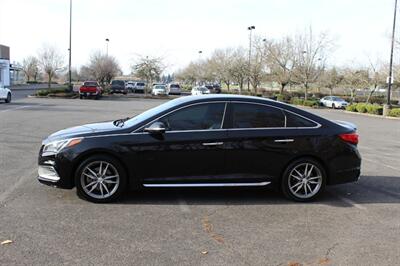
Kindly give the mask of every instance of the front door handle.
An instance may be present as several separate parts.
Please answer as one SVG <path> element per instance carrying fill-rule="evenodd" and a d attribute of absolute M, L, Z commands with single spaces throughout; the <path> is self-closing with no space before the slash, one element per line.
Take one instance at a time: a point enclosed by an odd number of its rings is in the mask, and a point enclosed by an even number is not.
<path fill-rule="evenodd" d="M 212 142 L 208 143 L 202 143 L 203 146 L 219 146 L 225 144 L 222 142 Z"/>
<path fill-rule="evenodd" d="M 275 140 L 274 141 L 274 142 L 279 143 L 285 143 L 294 142 L 294 139 L 277 139 Z"/>

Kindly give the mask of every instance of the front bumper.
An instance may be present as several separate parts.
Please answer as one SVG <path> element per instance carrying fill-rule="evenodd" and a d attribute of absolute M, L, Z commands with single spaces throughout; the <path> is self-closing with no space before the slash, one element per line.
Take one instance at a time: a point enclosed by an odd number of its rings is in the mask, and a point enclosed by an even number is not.
<path fill-rule="evenodd" d="M 64 154 L 60 153 L 56 155 L 46 156 L 42 156 L 42 150 L 41 148 L 38 160 L 38 174 L 37 178 L 40 183 L 51 186 L 56 187 L 67 189 L 71 189 L 74 187 L 73 172 L 74 166 L 71 160 L 67 158 Z"/>

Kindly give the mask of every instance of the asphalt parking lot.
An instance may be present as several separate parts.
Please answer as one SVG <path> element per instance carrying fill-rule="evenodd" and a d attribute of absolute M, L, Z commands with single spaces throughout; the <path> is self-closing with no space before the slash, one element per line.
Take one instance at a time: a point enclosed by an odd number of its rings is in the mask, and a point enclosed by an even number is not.
<path fill-rule="evenodd" d="M 359 148 L 363 157 L 362 176 L 358 183 L 329 187 L 324 195 L 316 202 L 303 204 L 290 202 L 272 189 L 180 190 L 150 190 L 131 193 L 118 203 L 105 205 L 89 203 L 78 198 L 73 190 L 61 190 L 41 185 L 36 181 L 37 155 L 42 139 L 52 132 L 68 127 L 85 123 L 115 119 L 134 115 L 163 102 L 162 100 L 140 99 L 112 100 L 74 100 L 24 98 L 7 105 L 0 103 L 0 241 L 11 240 L 10 244 L 0 245 L 0 265 L 58 265 L 62 264 L 85 265 L 319 265 L 398 265 L 400 260 L 400 120 L 389 120 L 329 110 L 309 110 L 329 118 L 349 121 L 358 125 L 360 137 Z"/>

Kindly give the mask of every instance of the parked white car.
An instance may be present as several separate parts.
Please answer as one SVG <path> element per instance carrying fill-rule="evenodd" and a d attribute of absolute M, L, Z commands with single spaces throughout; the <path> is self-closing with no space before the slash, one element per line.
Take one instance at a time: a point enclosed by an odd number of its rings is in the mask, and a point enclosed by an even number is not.
<path fill-rule="evenodd" d="M 210 90 L 203 86 L 199 86 L 192 88 L 191 93 L 191 95 L 199 95 L 210 94 Z"/>
<path fill-rule="evenodd" d="M 126 88 L 127 88 L 129 92 L 134 92 L 135 84 L 133 81 L 130 81 L 126 82 Z"/>
<path fill-rule="evenodd" d="M 336 108 L 340 108 L 340 109 L 344 108 L 349 105 L 349 103 L 343 99 L 339 97 L 335 96 L 326 96 L 320 100 L 320 103 L 324 106 L 335 109 Z"/>
<path fill-rule="evenodd" d="M 144 93 L 144 92 L 146 85 L 144 82 L 136 82 L 134 87 L 134 91 L 135 93 L 138 92 Z"/>
<path fill-rule="evenodd" d="M 0 100 L 4 100 L 6 103 L 10 103 L 11 101 L 12 95 L 11 90 L 10 90 L 7 88 L 0 86 Z"/>
<path fill-rule="evenodd" d="M 168 95 L 167 89 L 165 85 L 157 84 L 158 85 L 154 85 L 152 91 L 152 95 Z"/>
<path fill-rule="evenodd" d="M 168 92 L 168 94 L 173 94 L 180 95 L 181 93 L 181 89 L 180 85 L 175 83 L 176 84 L 172 83 L 170 84 L 169 84 L 167 88 Z"/>

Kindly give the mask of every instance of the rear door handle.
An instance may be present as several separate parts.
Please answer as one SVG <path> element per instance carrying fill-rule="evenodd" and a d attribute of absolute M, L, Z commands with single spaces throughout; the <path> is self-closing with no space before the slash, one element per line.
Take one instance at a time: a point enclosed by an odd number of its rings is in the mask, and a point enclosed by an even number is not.
<path fill-rule="evenodd" d="M 212 142 L 208 143 L 202 143 L 203 146 L 219 146 L 225 144 L 222 142 Z"/>
<path fill-rule="evenodd" d="M 274 142 L 279 143 L 285 143 L 294 142 L 294 139 L 277 139 L 275 140 L 274 141 Z"/>

